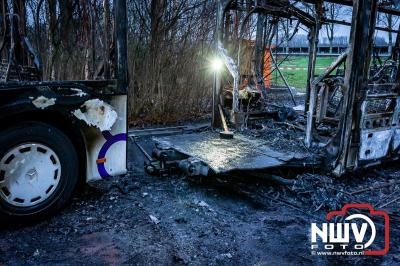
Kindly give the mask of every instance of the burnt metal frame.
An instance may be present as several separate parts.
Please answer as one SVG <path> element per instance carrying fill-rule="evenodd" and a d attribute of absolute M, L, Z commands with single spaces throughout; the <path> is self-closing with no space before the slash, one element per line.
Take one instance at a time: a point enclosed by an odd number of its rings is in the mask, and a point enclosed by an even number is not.
<path fill-rule="evenodd" d="M 251 14 L 270 14 L 276 16 L 289 18 L 294 17 L 307 27 L 314 29 L 311 38 L 314 43 L 318 42 L 319 26 L 319 21 L 317 20 L 307 13 L 291 5 L 279 4 L 283 1 L 273 1 L 269 2 L 260 0 L 252 0 L 246 1 L 247 6 L 240 6 L 239 1 L 229 0 L 219 0 L 217 4 L 216 35 L 216 39 L 215 43 L 217 54 L 224 59 L 225 64 L 234 79 L 232 108 L 231 119 L 235 124 L 238 120 L 237 117 L 239 113 L 239 102 L 238 98 L 239 90 L 239 81 L 240 77 L 239 68 L 240 60 L 238 60 L 238 64 L 236 65 L 233 59 L 229 57 L 223 45 L 224 22 L 226 14 L 231 10 L 245 11 L 249 12 L 245 20 L 247 20 Z M 220 73 L 214 73 L 213 96 L 213 104 L 212 123 L 213 127 L 219 127 L 221 124 L 219 117 L 218 105 L 220 104 L 221 86 L 221 80 Z M 317 44 L 316 43 L 310 51 L 311 65 L 309 68 L 309 75 L 308 83 L 310 84 L 311 80 L 310 77 L 313 77 L 315 72 L 316 48 Z M 238 58 L 240 58 L 240 44 L 239 49 Z M 260 41 L 256 43 L 260 46 Z"/>
<path fill-rule="evenodd" d="M 318 78 L 314 79 L 316 55 L 317 51 L 319 31 L 322 23 L 333 22 L 323 19 L 323 0 L 305 0 L 304 2 L 315 4 L 316 16 L 314 23 L 309 23 L 300 16 L 299 20 L 310 28 L 309 40 L 310 52 L 308 74 L 306 106 L 307 118 L 306 145 L 311 146 L 313 142 L 314 117 L 316 96 L 316 85 L 346 60 L 345 82 L 344 87 L 345 91 L 343 107 L 340 120 L 338 133 L 329 142 L 327 149 L 334 150 L 334 158 L 331 162 L 334 174 L 339 175 L 358 167 L 361 135 L 362 106 L 367 96 L 368 82 L 374 32 L 376 28 L 376 20 L 377 12 L 387 13 L 400 16 L 400 10 L 378 5 L 377 0 L 329 0 L 325 1 L 354 7 L 351 26 L 350 45 L 348 51 L 341 55 L 323 75 Z M 234 1 L 222 0 L 218 2 L 217 23 L 217 41 L 218 49 L 221 49 L 225 14 L 228 10 L 250 11 L 242 8 L 229 6 Z M 219 74 L 216 72 L 214 87 L 214 103 L 213 126 L 219 126 L 217 115 L 221 87 Z M 277 9 L 268 11 L 263 8 L 264 1 L 255 1 L 252 13 L 263 12 L 278 15 L 283 15 Z M 399 33 L 396 43 L 394 58 L 398 58 L 400 40 Z M 397 84 L 400 79 L 400 71 L 398 71 Z M 237 93 L 235 86 L 233 94 Z M 233 114 L 238 111 L 234 109 Z"/>
<path fill-rule="evenodd" d="M 329 73 L 346 60 L 346 69 L 344 81 L 344 93 L 342 111 L 339 122 L 339 129 L 335 136 L 328 142 L 327 149 L 334 159 L 329 162 L 334 174 L 338 176 L 361 167 L 378 164 L 387 159 L 396 160 L 399 156 L 395 154 L 398 150 L 397 140 L 399 131 L 398 116 L 400 102 L 398 92 L 369 94 L 369 75 L 372 56 L 372 50 L 375 30 L 380 28 L 376 28 L 376 19 L 378 11 L 399 15 L 400 11 L 378 6 L 377 0 L 356 0 L 350 2 L 354 3 L 351 27 L 350 46 L 347 52 L 340 56 L 325 74 L 314 80 L 310 98 L 311 104 L 315 104 L 316 87 Z M 374 124 L 376 115 L 367 113 L 367 105 L 377 99 L 392 100 L 397 98 L 396 107 L 392 114 L 388 111 L 377 116 L 381 124 L 376 128 L 368 128 L 369 119 L 373 118 Z M 306 144 L 311 147 L 313 132 L 315 106 L 309 106 L 308 121 L 306 135 Z M 396 45 L 391 59 L 398 59 L 400 39 L 398 34 Z M 326 1 L 344 4 L 350 1 Z M 396 86 L 400 80 L 398 75 L 395 84 L 385 84 Z M 387 136 L 385 140 L 381 141 L 379 136 Z"/>
<path fill-rule="evenodd" d="M 340 130 L 336 137 L 339 141 L 337 160 L 334 165 L 335 168 L 334 173 L 337 175 L 341 175 L 349 169 L 356 167 L 357 161 L 357 156 L 360 145 L 360 133 L 361 109 L 361 105 L 366 96 L 368 85 L 368 75 L 372 53 L 371 53 L 376 23 L 376 19 L 378 8 L 376 0 L 356 0 L 353 7 L 352 26 L 350 37 L 350 47 L 345 76 L 345 84 L 346 92 L 344 96 L 344 103 L 342 117 L 340 124 Z"/>
<path fill-rule="evenodd" d="M 322 1 L 325 2 L 343 5 L 347 6 L 352 7 L 355 5 L 358 0 L 301 0 L 306 3 L 315 4 Z M 388 7 L 386 5 L 382 4 L 383 5 L 377 5 L 377 11 L 383 13 L 389 14 L 397 16 L 400 16 L 400 10 Z"/>

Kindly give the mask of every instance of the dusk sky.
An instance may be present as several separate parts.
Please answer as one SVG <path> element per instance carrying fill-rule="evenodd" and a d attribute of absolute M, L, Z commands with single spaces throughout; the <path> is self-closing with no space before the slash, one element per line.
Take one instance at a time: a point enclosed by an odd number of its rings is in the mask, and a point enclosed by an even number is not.
<path fill-rule="evenodd" d="M 339 20 L 344 20 L 351 23 L 352 8 L 343 6 L 341 6 L 340 10 L 340 14 L 338 15 L 336 19 Z M 335 28 L 336 35 L 337 37 L 344 36 L 349 37 L 350 31 L 350 26 L 336 25 Z M 388 32 L 376 31 L 376 35 L 377 37 L 381 37 L 388 41 Z M 384 27 L 385 27 L 385 20 L 383 16 L 378 14 L 379 18 L 378 21 L 377 26 Z M 323 26 L 320 32 L 320 39 L 322 40 L 327 37 L 326 28 Z M 392 17 L 394 25 L 394 28 L 397 29 L 399 25 L 400 19 L 399 17 L 394 16 Z M 308 33 L 300 29 L 298 34 L 306 34 Z M 304 9 L 304 7 L 300 4 L 299 4 L 298 8 Z M 395 40 L 396 36 L 397 35 L 393 33 L 393 41 Z"/>
<path fill-rule="evenodd" d="M 335 26 L 336 37 L 344 36 L 349 37 L 350 33 L 350 26 L 338 25 Z M 388 40 L 388 33 L 386 32 L 380 31 L 376 31 L 376 36 L 384 38 L 387 42 Z M 322 40 L 325 38 L 327 38 L 326 28 L 323 26 L 320 32 L 320 39 Z M 299 30 L 299 34 L 308 34 L 303 30 Z M 393 33 L 393 43 L 397 34 Z M 383 26 L 381 22 L 378 26 L 384 27 L 384 24 Z M 397 25 L 393 28 L 398 28 L 398 23 L 395 24 Z M 352 19 L 348 18 L 347 21 L 349 21 Z"/>

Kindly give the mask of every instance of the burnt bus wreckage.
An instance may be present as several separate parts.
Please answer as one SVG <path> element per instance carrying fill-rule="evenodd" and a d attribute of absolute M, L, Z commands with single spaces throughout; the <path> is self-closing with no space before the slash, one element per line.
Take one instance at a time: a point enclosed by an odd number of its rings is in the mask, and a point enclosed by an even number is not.
<path fill-rule="evenodd" d="M 338 0 L 324 1 L 352 7 L 352 22 L 328 20 L 324 16 L 323 1 L 312 0 L 300 1 L 308 5 L 309 9 L 299 7 L 299 1 L 242 1 L 220 0 L 218 4 L 215 53 L 223 63 L 225 73 L 215 71 L 213 97 L 213 129 L 224 126 L 224 132 L 209 131 L 181 136 L 156 137 L 156 146 L 147 166 L 148 173 L 163 173 L 175 168 L 184 169 L 188 175 L 202 175 L 226 173 L 232 171 L 264 169 L 265 176 L 277 180 L 277 175 L 269 175 L 277 169 L 308 168 L 319 168 L 336 176 L 399 159 L 400 145 L 400 112 L 399 67 L 400 37 L 398 33 L 394 52 L 385 62 L 375 63 L 380 59 L 375 56 L 373 44 L 376 30 L 399 32 L 377 26 L 378 11 L 399 17 L 400 11 L 395 3 L 370 0 Z M 271 41 L 277 31 L 280 18 L 292 20 L 309 32 L 309 58 L 307 84 L 304 107 L 300 106 L 301 100 L 290 87 L 280 71 Z M 321 26 L 328 22 L 351 26 L 349 48 L 320 76 L 315 75 L 317 53 Z M 289 104 L 276 105 L 276 100 L 272 105 L 268 100 L 278 90 L 267 87 L 264 65 L 268 60 L 273 63 L 286 85 Z M 279 132 L 279 124 L 296 130 L 296 135 L 287 137 Z M 266 130 L 265 124 L 253 122 L 267 117 L 273 117 L 272 130 Z M 244 40 L 250 18 L 256 22 L 253 31 L 247 34 L 251 40 Z M 236 131 L 233 139 L 225 139 L 229 134 L 225 120 L 229 121 L 231 127 Z M 289 119 L 294 116 L 298 118 L 293 122 Z M 250 48 L 250 56 L 245 55 Z"/>
<path fill-rule="evenodd" d="M 115 58 L 109 58 L 103 62 L 114 62 L 114 79 L 104 79 L 99 75 L 97 80 L 83 81 L 42 81 L 41 72 L 41 63 L 25 35 L 23 21 L 24 1 L 14 0 L 8 9 L 7 0 L 1 0 L 1 25 L 0 104 L 0 203 L 0 221 L 10 218 L 22 220 L 38 217 L 56 212 L 66 204 L 77 185 L 90 181 L 126 173 L 127 127 L 127 27 L 126 0 L 114 0 L 115 24 Z"/>
<path fill-rule="evenodd" d="M 385 30 L 376 26 L 377 12 L 383 12 L 398 16 L 400 12 L 391 1 L 355 0 L 336 0 L 326 1 L 353 7 L 352 22 L 330 21 L 324 18 L 323 1 L 271 1 L 217 0 L 217 16 L 215 53 L 218 58 L 217 67 L 225 66 L 226 72 L 215 71 L 213 91 L 213 109 L 212 130 L 194 127 L 186 127 L 127 132 L 127 31 L 126 0 L 114 0 L 115 20 L 115 80 L 71 81 L 41 81 L 41 66 L 19 24 L 19 0 L 14 0 L 13 13 L 2 12 L 1 72 L 0 97 L 0 217 L 33 218 L 58 211 L 65 204 L 80 181 L 89 181 L 124 174 L 126 170 L 126 140 L 128 135 L 146 157 L 145 169 L 149 174 L 166 175 L 174 171 L 182 171 L 191 176 L 205 176 L 243 170 L 252 175 L 256 171 L 278 183 L 289 185 L 290 181 L 269 173 L 294 168 L 319 167 L 337 176 L 399 158 L 400 142 L 400 116 L 399 65 L 400 39 L 398 34 L 395 48 L 390 58 L 381 64 L 372 64 L 374 34 L 376 29 Z M 292 20 L 309 32 L 309 62 L 305 103 L 291 88 L 280 71 L 272 43 L 280 18 Z M 329 22 L 351 25 L 349 50 L 344 53 L 320 76 L 315 76 L 319 32 L 323 24 Z M 289 101 L 269 100 L 278 89 L 269 88 L 265 67 L 267 63 L 273 65 L 285 83 Z M 151 155 L 136 141 L 142 135 L 158 135 Z M 249 32 L 248 22 L 256 20 L 256 32 Z M 281 130 L 284 126 L 295 130 L 289 136 Z M 307 3 L 308 9 L 300 7 L 298 3 Z"/>

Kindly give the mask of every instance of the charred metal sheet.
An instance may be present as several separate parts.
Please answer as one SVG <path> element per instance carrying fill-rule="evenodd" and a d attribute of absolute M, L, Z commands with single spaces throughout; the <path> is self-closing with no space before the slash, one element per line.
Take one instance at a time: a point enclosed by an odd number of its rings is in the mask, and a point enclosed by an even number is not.
<path fill-rule="evenodd" d="M 293 152 L 285 153 L 271 149 L 266 144 L 266 142 L 260 139 L 252 139 L 247 136 L 236 134 L 234 139 L 230 140 L 221 139 L 218 133 L 214 132 L 203 132 L 203 133 L 179 135 L 160 138 L 154 138 L 157 144 L 165 147 L 169 147 L 189 156 L 200 160 L 209 166 L 215 173 L 225 173 L 234 170 L 249 170 L 270 168 L 284 165 L 292 160 L 300 160 L 305 159 L 307 155 Z"/>
<path fill-rule="evenodd" d="M 361 111 L 362 115 L 361 122 L 362 128 L 361 132 L 359 158 L 361 161 L 366 160 L 375 160 L 390 156 L 393 152 L 397 152 L 400 145 L 400 130 L 399 126 L 400 104 L 400 97 L 393 96 L 391 93 L 396 86 L 392 84 L 369 85 L 369 91 L 367 96 L 362 105 Z"/>
<path fill-rule="evenodd" d="M 361 144 L 359 156 L 361 160 L 370 160 L 382 158 L 388 154 L 393 132 L 390 128 L 389 130 L 374 132 L 375 133 L 369 132 L 363 132 L 361 135 Z"/>
<path fill-rule="evenodd" d="M 369 88 L 366 99 L 362 102 L 361 111 L 362 114 L 360 126 L 361 125 L 359 160 L 362 161 L 366 161 L 377 160 L 391 155 L 391 153 L 396 151 L 400 145 L 399 126 L 400 98 L 392 95 L 392 92 L 396 86 L 392 84 L 371 84 Z"/>

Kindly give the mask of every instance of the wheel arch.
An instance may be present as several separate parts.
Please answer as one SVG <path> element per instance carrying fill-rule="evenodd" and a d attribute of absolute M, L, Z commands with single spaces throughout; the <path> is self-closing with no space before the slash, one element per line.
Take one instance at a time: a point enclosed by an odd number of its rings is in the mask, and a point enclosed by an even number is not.
<path fill-rule="evenodd" d="M 4 117 L 0 119 L 0 124 L 2 125 L 2 129 L 6 129 L 11 127 L 19 123 L 24 122 L 36 122 L 48 124 L 55 127 L 65 133 L 72 143 L 78 155 L 79 171 L 78 183 L 77 188 L 86 183 L 87 154 L 85 142 L 83 133 L 77 125 L 77 122 L 72 120 L 66 116 L 61 113 L 53 111 L 29 111 Z"/>

